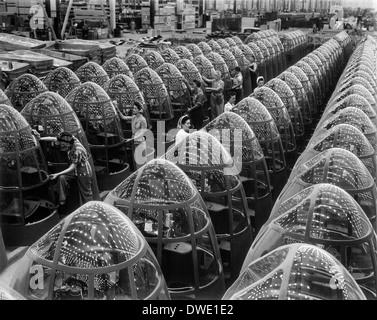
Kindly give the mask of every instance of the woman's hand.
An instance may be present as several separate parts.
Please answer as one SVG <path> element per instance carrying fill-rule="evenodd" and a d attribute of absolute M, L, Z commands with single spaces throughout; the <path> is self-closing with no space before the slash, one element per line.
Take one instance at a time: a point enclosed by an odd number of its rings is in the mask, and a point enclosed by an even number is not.
<path fill-rule="evenodd" d="M 49 176 L 51 180 L 54 180 L 60 175 L 56 174 L 52 174 Z"/>

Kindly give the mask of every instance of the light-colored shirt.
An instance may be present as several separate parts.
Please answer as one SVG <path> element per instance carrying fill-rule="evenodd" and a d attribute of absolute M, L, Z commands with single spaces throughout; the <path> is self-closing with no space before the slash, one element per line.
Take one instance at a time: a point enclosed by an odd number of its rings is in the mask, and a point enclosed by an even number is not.
<path fill-rule="evenodd" d="M 136 117 L 138 116 L 133 116 L 131 121 L 131 125 L 133 136 L 134 137 L 138 135 L 140 130 L 148 129 L 147 128 L 147 124 L 146 119 L 142 116 Z M 135 139 L 133 140 L 136 142 L 141 142 L 145 140 L 146 139 L 142 136 Z"/>
<path fill-rule="evenodd" d="M 180 129 L 177 133 L 175 139 L 175 145 L 177 145 L 189 135 L 190 134 L 183 129 Z"/>
<path fill-rule="evenodd" d="M 234 106 L 234 105 L 229 102 L 227 102 L 224 107 L 224 112 L 227 112 L 231 111 Z"/>
<path fill-rule="evenodd" d="M 68 158 L 70 162 L 76 164 L 76 167 L 74 173 L 76 176 L 80 174 L 88 175 L 92 175 L 92 170 L 89 161 L 89 156 L 87 151 L 83 145 L 81 144 L 77 138 L 74 138 L 74 142 L 73 147 L 69 153 L 68 154 Z"/>

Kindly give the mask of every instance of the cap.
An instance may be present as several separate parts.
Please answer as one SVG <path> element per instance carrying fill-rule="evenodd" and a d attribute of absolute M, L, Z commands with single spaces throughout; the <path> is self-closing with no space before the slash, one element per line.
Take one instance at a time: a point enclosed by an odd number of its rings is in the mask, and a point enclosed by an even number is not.
<path fill-rule="evenodd" d="M 61 142 L 65 142 L 68 143 L 73 144 L 74 138 L 72 134 L 68 132 L 62 132 L 60 133 L 59 133 L 57 137 L 57 141 Z"/>

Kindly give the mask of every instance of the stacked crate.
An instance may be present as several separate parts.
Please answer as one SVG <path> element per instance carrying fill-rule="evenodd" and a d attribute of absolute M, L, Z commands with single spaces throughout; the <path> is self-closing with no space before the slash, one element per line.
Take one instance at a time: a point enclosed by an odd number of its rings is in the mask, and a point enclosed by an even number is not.
<path fill-rule="evenodd" d="M 141 9 L 142 23 L 142 29 L 146 29 L 147 30 L 150 26 L 150 14 L 151 10 L 150 5 L 150 0 L 146 1 L 144 1 L 143 0 Z"/>
<path fill-rule="evenodd" d="M 175 7 L 170 5 L 165 5 L 165 6 L 158 8 L 158 9 L 154 18 L 154 27 L 156 30 L 160 30 L 163 32 L 170 31 L 176 29 L 176 22 Z"/>

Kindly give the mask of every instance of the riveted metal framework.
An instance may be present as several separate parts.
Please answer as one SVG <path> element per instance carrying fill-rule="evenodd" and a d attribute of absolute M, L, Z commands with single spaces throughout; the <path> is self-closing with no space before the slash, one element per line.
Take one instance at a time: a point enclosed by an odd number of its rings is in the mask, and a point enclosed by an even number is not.
<path fill-rule="evenodd" d="M 260 32 L 254 32 L 247 36 L 247 37 L 244 41 L 245 44 L 247 44 L 251 42 L 253 42 L 259 39 L 262 39 L 261 34 Z"/>
<path fill-rule="evenodd" d="M 169 93 L 160 76 L 155 71 L 148 67 L 139 71 L 134 74 L 135 78 L 135 82 L 142 92 L 150 114 L 152 122 L 160 120 L 163 121 L 167 121 L 174 118 L 173 110 Z"/>
<path fill-rule="evenodd" d="M 146 67 L 148 67 L 148 64 L 142 56 L 138 54 L 130 54 L 124 58 L 124 60 L 131 71 L 133 75 L 137 72 Z"/>
<path fill-rule="evenodd" d="M 296 98 L 293 92 L 286 82 L 280 79 L 276 78 L 269 80 L 264 86 L 271 89 L 276 93 L 277 93 L 281 100 L 282 100 L 290 115 L 292 124 L 293 126 L 296 139 L 302 138 L 305 132 L 303 117 L 302 113 L 299 106 Z"/>
<path fill-rule="evenodd" d="M 321 132 L 317 132 L 310 140 L 305 150 L 297 160 L 295 166 L 292 171 L 290 177 L 294 177 L 297 166 L 298 167 L 303 163 L 309 160 L 321 152 L 330 148 L 343 148 L 353 153 L 362 161 L 375 180 L 376 178 L 376 169 L 375 150 L 366 137 L 358 128 L 350 124 L 342 123 Z"/>
<path fill-rule="evenodd" d="M 29 248 L 17 270 L 17 278 L 12 285 L 16 290 L 23 293 L 26 298 L 33 300 L 164 300 L 171 299 L 160 267 L 149 245 L 131 220 L 116 208 L 106 203 L 97 201 L 91 201 L 82 206 L 65 218 Z M 28 285 L 33 275 L 30 270 L 39 266 L 41 268 L 40 276 L 45 286 L 32 286 Z"/>
<path fill-rule="evenodd" d="M 109 80 L 109 76 L 106 72 L 102 66 L 95 62 L 89 61 L 76 70 L 76 74 L 82 83 L 89 82 L 93 82 L 101 86 L 106 82 Z"/>
<path fill-rule="evenodd" d="M 369 94 L 367 94 L 369 102 L 374 100 L 374 103 L 371 104 L 375 107 L 376 107 L 377 101 L 377 94 L 371 83 L 366 79 L 362 77 L 353 77 L 351 78 L 346 80 L 338 81 L 338 83 L 335 91 L 339 93 L 343 92 L 347 89 L 354 85 L 359 85 L 365 88 L 369 91 Z M 372 96 L 373 98 L 369 97 Z"/>
<path fill-rule="evenodd" d="M 325 150 L 299 166 L 295 170 L 295 176 L 291 177 L 280 194 L 274 205 L 275 209 L 279 207 L 282 202 L 309 186 L 320 183 L 327 183 L 335 185 L 348 192 L 357 202 L 361 207 L 371 222 L 375 231 L 376 229 L 376 215 L 377 191 L 374 179 L 362 161 L 354 154 L 346 149 L 338 148 L 331 148 Z"/>
<path fill-rule="evenodd" d="M 181 59 L 177 52 L 170 48 L 165 48 L 161 53 L 162 58 L 163 58 L 166 63 L 170 63 L 174 65 Z"/>
<path fill-rule="evenodd" d="M 232 36 L 231 38 L 237 46 L 239 46 L 243 44 L 242 40 L 237 36 Z"/>
<path fill-rule="evenodd" d="M 92 82 L 86 82 L 71 91 L 66 98 L 67 101 L 76 113 L 86 134 L 92 155 L 100 191 L 107 190 L 122 181 L 129 173 L 129 165 L 127 162 L 126 150 L 123 146 L 125 141 L 121 125 L 119 116 L 108 94 L 99 85 Z"/>
<path fill-rule="evenodd" d="M 93 171 L 95 170 L 91 153 L 86 135 L 76 114 L 70 105 L 62 96 L 55 92 L 48 91 L 40 94 L 28 103 L 20 113 L 27 121 L 33 129 L 37 130 L 42 137 L 46 136 L 55 137 L 62 132 L 69 132 L 76 137 L 85 148 L 89 156 L 89 161 Z M 40 141 L 46 161 L 47 160 L 49 172 L 59 172 L 65 169 L 70 165 L 66 151 L 62 151 L 51 142 Z M 99 199 L 99 193 L 96 176 L 93 177 L 92 190 L 94 199 Z"/>
<path fill-rule="evenodd" d="M 222 56 L 218 53 L 214 52 L 209 52 L 205 57 L 210 61 L 213 66 L 215 70 L 219 70 L 221 72 L 221 76 L 224 82 L 226 82 L 230 81 L 230 71 L 227 64 L 226 63 Z"/>
<path fill-rule="evenodd" d="M 375 299 L 377 282 L 376 277 L 377 266 L 376 253 L 377 237 L 369 220 L 360 206 L 350 194 L 337 186 L 325 183 L 321 183 L 306 188 L 285 201 L 275 210 L 271 212 L 271 216 L 255 240 L 245 260 L 244 265 L 260 257 L 262 252 L 274 250 L 278 247 L 291 243 L 304 243 L 320 246 L 335 257 L 349 271 L 361 288 L 366 296 Z"/>
<path fill-rule="evenodd" d="M 27 121 L 17 110 L 7 105 L 0 105 L 0 171 L 1 175 L 0 184 L 0 222 L 5 245 L 12 246 L 29 245 L 50 228 L 58 221 L 57 212 L 54 208 L 55 202 L 47 166 L 42 149 L 37 139 L 32 133 L 32 129 Z"/>
<path fill-rule="evenodd" d="M 179 46 L 173 47 L 173 48 L 180 58 L 181 59 L 186 59 L 192 62 L 194 57 L 193 56 L 191 52 L 187 47 L 181 45 Z"/>
<path fill-rule="evenodd" d="M 324 64 L 320 58 L 315 54 L 313 53 L 314 51 L 313 52 L 304 57 L 305 58 L 310 59 L 318 66 L 320 75 L 321 75 L 321 80 L 320 82 L 322 86 L 322 91 L 326 96 L 330 93 L 329 76 L 326 64 Z M 307 62 L 307 60 L 303 60 L 306 62 Z"/>
<path fill-rule="evenodd" d="M 177 66 L 178 69 L 188 82 L 191 85 L 189 86 L 193 85 L 193 80 L 197 80 L 201 82 L 202 82 L 201 74 L 200 73 L 198 69 L 193 62 L 187 59 L 182 59 L 178 61 Z"/>
<path fill-rule="evenodd" d="M 193 297 L 197 299 L 214 298 L 221 296 L 225 289 L 224 276 L 221 258 L 213 224 L 205 204 L 197 189 L 185 173 L 172 162 L 162 159 L 154 159 L 147 163 L 110 192 L 104 201 L 118 208 L 133 221 L 150 245 L 164 274 L 169 292 L 172 298 L 188 298 Z"/>
<path fill-rule="evenodd" d="M 226 39 L 219 38 L 221 39 L 216 39 L 216 41 L 218 44 L 222 49 L 226 49 L 229 50 L 230 48 L 230 46 L 227 41 L 224 40 Z"/>
<path fill-rule="evenodd" d="M 223 300 L 366 300 L 366 297 L 347 269 L 332 255 L 326 251 L 316 246 L 308 244 L 288 244 L 280 247 L 255 260 L 249 262 L 251 263 L 245 266 L 241 275 L 227 291 L 223 297 Z M 337 284 L 329 288 L 329 283 L 336 283 Z"/>
<path fill-rule="evenodd" d="M 194 58 L 199 55 L 203 55 L 203 53 L 199 46 L 193 43 L 188 43 L 190 44 L 186 44 L 186 48 L 190 51 L 193 57 Z"/>
<path fill-rule="evenodd" d="M 319 133 L 322 131 L 326 131 L 337 124 L 344 123 L 350 124 L 354 126 L 360 130 L 365 136 L 374 148 L 376 148 L 377 142 L 377 129 L 373 123 L 368 117 L 361 109 L 354 107 L 347 107 L 342 109 L 330 117 L 322 123 L 316 128 L 316 132 Z"/>
<path fill-rule="evenodd" d="M 314 92 L 314 96 L 313 109 L 315 115 L 317 115 L 320 111 L 322 99 L 321 85 L 320 84 L 316 74 L 309 64 L 301 59 L 301 60 L 297 62 L 294 66 L 300 68 L 303 73 L 307 76 Z"/>
<path fill-rule="evenodd" d="M 325 110 L 318 125 L 318 126 L 325 121 L 335 114 L 339 111 L 347 107 L 354 107 L 359 109 L 363 111 L 373 123 L 376 127 L 377 124 L 376 111 L 364 97 L 358 94 L 350 94 L 338 102 L 334 103 L 328 105 Z"/>
<path fill-rule="evenodd" d="M 300 81 L 293 73 L 288 71 L 285 71 L 279 75 L 278 78 L 284 81 L 290 88 L 294 94 L 296 99 L 298 103 L 303 117 L 304 125 L 308 126 L 312 124 L 313 120 L 312 114 L 313 112 L 309 103 L 309 100 L 304 88 Z"/>
<path fill-rule="evenodd" d="M 115 100 L 116 101 L 121 112 L 126 116 L 131 116 L 133 107 L 135 102 L 140 103 L 143 108 L 143 115 L 147 122 L 148 127 L 151 127 L 151 120 L 148 108 L 147 108 L 142 92 L 136 84 L 133 79 L 123 74 L 120 74 L 115 76 L 105 83 L 103 87 L 105 91 L 109 96 L 111 100 Z M 128 139 L 132 133 L 129 120 L 127 127 L 123 126 L 123 130 Z"/>
<path fill-rule="evenodd" d="M 47 87 L 44 84 L 39 78 L 31 74 L 23 74 L 12 81 L 5 90 L 4 92 L 8 98 L 12 105 L 16 110 L 21 111 L 26 104 L 31 100 L 38 95 L 43 92 L 48 91 Z"/>
<path fill-rule="evenodd" d="M 245 192 L 249 208 L 254 209 L 254 214 L 250 217 L 252 221 L 251 225 L 257 232 L 266 220 L 272 207 L 272 200 L 270 180 L 267 166 L 263 151 L 252 129 L 242 117 L 233 112 L 224 112 L 205 126 L 202 130 L 206 131 L 218 139 L 228 150 L 240 172 L 240 176 Z"/>
<path fill-rule="evenodd" d="M 172 107 L 174 111 L 176 119 L 184 115 L 188 108 L 192 107 L 190 90 L 185 79 L 181 73 L 176 66 L 170 63 L 164 63 L 156 69 L 157 74 L 159 75 L 163 82 L 170 96 Z"/>
<path fill-rule="evenodd" d="M 218 42 L 212 39 L 207 42 L 208 44 L 211 48 L 213 52 L 217 52 L 218 53 L 222 48 Z"/>
<path fill-rule="evenodd" d="M 201 49 L 203 55 L 208 56 L 206 55 L 210 53 L 211 51 L 212 53 L 212 49 L 207 42 L 201 41 L 196 45 Z"/>
<path fill-rule="evenodd" d="M 144 60 L 146 61 L 148 65 L 151 69 L 155 70 L 164 63 L 165 63 L 165 61 L 159 52 L 152 50 L 146 50 L 143 55 Z"/>
<path fill-rule="evenodd" d="M 64 98 L 70 91 L 76 87 L 81 84 L 81 82 L 77 75 L 73 71 L 68 68 L 64 67 L 60 67 L 50 71 L 44 79 L 43 82 L 49 91 L 56 92 Z"/>
<path fill-rule="evenodd" d="M 235 74 L 234 68 L 239 65 L 236 59 L 229 49 L 221 49 L 219 52 L 220 55 L 224 60 L 228 67 L 231 77 L 233 77 Z"/>
<path fill-rule="evenodd" d="M 214 78 L 214 74 L 215 70 L 214 66 L 212 64 L 209 59 L 208 59 L 202 54 L 203 55 L 198 55 L 194 58 L 193 62 L 194 64 L 197 68 L 201 75 L 205 76 L 207 78 Z"/>
<path fill-rule="evenodd" d="M 336 89 L 333 94 L 330 98 L 328 104 L 328 105 L 339 102 L 349 95 L 354 94 L 358 94 L 363 96 L 374 109 L 376 109 L 377 107 L 376 101 L 371 93 L 367 88 L 360 84 L 354 84 L 349 87 L 344 89 L 342 92 L 338 92 Z"/>
<path fill-rule="evenodd" d="M 236 104 L 236 106 L 231 110 L 241 116 L 250 126 L 253 130 L 261 146 L 266 159 L 268 169 L 270 173 L 271 183 L 278 195 L 282 187 L 287 173 L 286 161 L 284 151 L 284 150 L 279 132 L 277 126 L 268 110 L 258 99 L 247 97 Z"/>
<path fill-rule="evenodd" d="M 223 39 L 228 43 L 228 44 L 230 48 L 237 46 L 236 42 L 234 41 L 232 37 L 227 37 Z"/>
<path fill-rule="evenodd" d="M 123 74 L 133 79 L 133 74 L 128 66 L 124 60 L 117 57 L 114 57 L 110 59 L 105 61 L 102 66 L 108 75 L 110 79 L 116 76 L 116 75 Z"/>
<path fill-rule="evenodd" d="M 264 55 L 261 49 L 253 42 L 250 42 L 246 43 L 246 45 L 251 48 L 256 57 L 256 62 L 258 66 L 258 74 L 264 77 L 266 83 L 267 78 L 266 61 L 266 57 L 264 57 Z"/>
<path fill-rule="evenodd" d="M 295 153 L 296 149 L 296 140 L 292 123 L 291 118 L 287 109 L 277 93 L 271 89 L 265 86 L 259 87 L 261 88 L 256 88 L 251 96 L 258 100 L 267 108 L 271 115 L 279 131 L 285 153 Z"/>
<path fill-rule="evenodd" d="M 213 224 L 215 229 L 217 239 L 220 244 L 223 264 L 225 272 L 226 280 L 234 281 L 238 274 L 246 252 L 245 248 L 251 244 L 252 238 L 251 229 L 247 213 L 248 208 L 244 189 L 237 169 L 229 153 L 221 143 L 215 137 L 204 131 L 200 130 L 192 133 L 184 140 L 170 150 L 162 157 L 173 162 L 182 169 L 193 182 L 205 202 Z"/>
<path fill-rule="evenodd" d="M 290 72 L 295 75 L 295 76 L 300 82 L 301 83 L 307 97 L 307 106 L 309 111 L 310 111 L 312 116 L 317 113 L 318 113 L 317 105 L 316 103 L 314 90 L 312 85 L 308 77 L 304 71 L 299 67 L 295 65 L 288 68 L 287 71 Z"/>
<path fill-rule="evenodd" d="M 265 82 L 273 78 L 274 77 L 273 68 L 273 58 L 269 52 L 268 48 L 267 47 L 261 38 L 260 40 L 256 40 L 254 43 L 256 44 L 262 53 L 264 58 L 265 65 L 266 71 L 265 76 L 266 74 L 265 81 Z"/>

